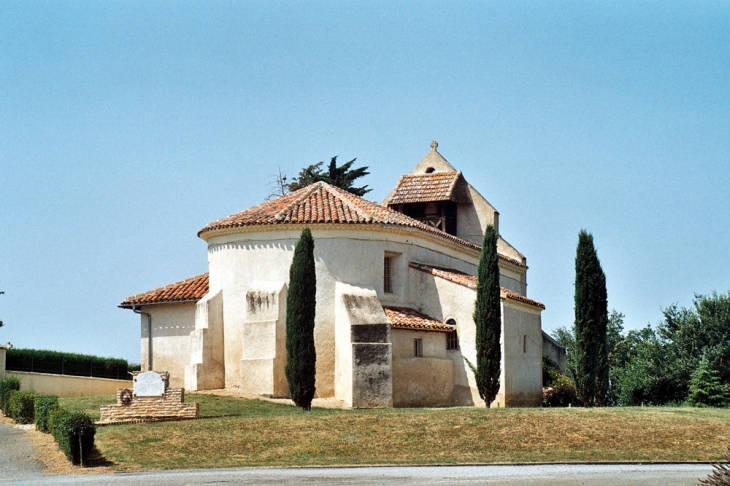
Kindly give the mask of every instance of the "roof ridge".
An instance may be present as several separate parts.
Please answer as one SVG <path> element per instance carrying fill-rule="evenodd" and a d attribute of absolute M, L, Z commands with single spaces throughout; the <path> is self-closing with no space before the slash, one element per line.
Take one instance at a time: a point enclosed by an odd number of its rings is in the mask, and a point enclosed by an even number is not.
<path fill-rule="evenodd" d="M 459 178 L 463 176 L 462 175 L 461 170 L 457 171 L 455 176 L 451 182 L 448 191 L 451 196 L 452 195 L 458 182 L 459 182 Z"/>
<path fill-rule="evenodd" d="M 373 215 L 358 205 L 355 201 L 350 198 L 350 196 L 357 196 L 341 188 L 322 182 L 322 188 L 339 198 L 341 200 L 346 200 L 349 208 L 356 212 L 360 216 L 368 223 L 375 221 Z M 371 201 L 367 201 L 373 204 L 378 204 Z"/>
<path fill-rule="evenodd" d="M 324 181 L 319 181 L 305 187 L 301 192 L 296 198 L 292 198 L 292 201 L 273 216 L 273 219 L 280 221 L 286 221 L 287 219 L 286 214 L 290 211 L 292 206 L 299 204 L 309 198 L 313 194 L 320 190 Z M 292 194 L 293 196 L 296 192 Z"/>

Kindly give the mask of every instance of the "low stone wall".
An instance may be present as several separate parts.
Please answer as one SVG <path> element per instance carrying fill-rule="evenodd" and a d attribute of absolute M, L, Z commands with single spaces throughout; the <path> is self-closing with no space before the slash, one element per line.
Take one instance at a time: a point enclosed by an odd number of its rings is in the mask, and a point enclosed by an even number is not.
<path fill-rule="evenodd" d="M 45 395 L 55 395 L 59 397 L 67 397 L 115 394 L 118 387 L 132 387 L 132 381 L 124 380 L 116 380 L 101 378 L 63 375 L 29 372 L 11 371 L 7 370 L 6 376 L 15 376 L 21 380 L 21 391 L 32 391 Z"/>
<path fill-rule="evenodd" d="M 98 424 L 102 425 L 107 424 L 130 423 L 191 419 L 199 418 L 199 404 L 195 402 L 191 403 L 184 403 L 184 389 L 180 388 L 175 389 L 171 388 L 167 389 L 164 395 L 159 397 L 142 397 L 132 396 L 132 390 L 128 388 L 119 388 L 117 392 L 117 404 L 100 406 L 101 416 Z"/>

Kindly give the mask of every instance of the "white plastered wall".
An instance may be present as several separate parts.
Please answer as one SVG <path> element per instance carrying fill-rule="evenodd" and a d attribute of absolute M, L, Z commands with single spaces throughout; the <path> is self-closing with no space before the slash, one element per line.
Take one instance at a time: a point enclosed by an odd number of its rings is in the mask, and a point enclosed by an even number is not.
<path fill-rule="evenodd" d="M 400 329 L 392 329 L 391 334 L 393 349 L 393 406 L 402 407 L 448 406 L 452 404 L 452 394 L 454 387 L 454 364 L 446 349 L 446 333 L 430 331 L 420 331 Z M 422 357 L 416 357 L 414 353 L 414 339 L 421 339 L 422 347 Z"/>
<path fill-rule="evenodd" d="M 189 303 L 142 306 L 141 311 L 150 314 L 152 318 L 152 368 L 156 371 L 170 371 L 170 387 L 184 387 L 185 367 L 189 362 L 190 356 L 190 344 L 189 335 L 195 327 L 195 311 L 196 303 Z M 146 370 L 149 362 L 148 351 L 148 329 L 147 316 L 141 315 L 140 323 L 141 329 L 141 369 Z"/>
<path fill-rule="evenodd" d="M 455 322 L 461 350 L 448 352 L 454 366 L 454 391 L 452 401 L 453 405 L 485 405 L 479 396 L 474 376 L 465 359 L 476 366 L 476 327 L 473 320 L 474 303 L 476 296 L 475 290 L 411 268 L 411 298 L 414 308 L 427 315 L 444 322 L 452 318 Z M 504 298 L 502 302 L 502 330 L 501 343 L 502 361 L 499 392 L 492 406 L 539 406 L 541 398 L 541 377 L 542 339 L 540 309 Z M 525 339 L 527 352 L 522 351 Z"/>
<path fill-rule="evenodd" d="M 284 370 L 286 363 L 286 307 L 287 285 L 283 282 L 253 282 L 246 295 L 247 303 L 247 320 L 243 326 L 242 347 L 242 357 L 240 361 L 240 378 L 239 385 L 242 391 L 253 394 L 270 394 L 276 397 L 289 397 L 289 392 Z"/>
<path fill-rule="evenodd" d="M 185 389 L 192 390 L 217 389 L 225 387 L 224 371 L 223 310 L 223 291 L 219 289 L 209 289 L 208 293 L 196 304 L 195 315 L 195 328 L 190 334 L 190 350 L 189 363 L 185 368 Z"/>
<path fill-rule="evenodd" d="M 506 406 L 512 407 L 535 406 L 540 406 L 542 399 L 542 338 L 540 309 L 508 299 L 503 301 L 502 311 L 503 327 L 503 366 L 506 370 L 504 386 L 506 393 Z"/>
<path fill-rule="evenodd" d="M 416 261 L 452 268 L 471 273 L 475 271 L 478 255 L 477 251 L 445 245 L 441 246 L 413 235 L 372 226 L 363 230 L 337 227 L 327 228 L 311 225 L 315 246 L 314 254 L 317 277 L 315 340 L 317 356 L 316 397 L 335 397 L 335 321 L 335 287 L 338 282 L 364 287 L 373 287 L 382 303 L 388 305 L 405 305 L 407 301 L 408 275 L 408 262 Z M 247 320 L 246 293 L 255 281 L 288 281 L 294 247 L 301 234 L 301 228 L 292 229 L 288 226 L 281 229 L 217 236 L 209 240 L 210 290 L 226 289 L 223 307 L 226 387 L 235 387 L 240 381 L 240 363 L 242 356 L 244 327 Z M 394 256 L 394 292 L 386 295 L 383 290 L 383 260 L 386 252 Z"/>

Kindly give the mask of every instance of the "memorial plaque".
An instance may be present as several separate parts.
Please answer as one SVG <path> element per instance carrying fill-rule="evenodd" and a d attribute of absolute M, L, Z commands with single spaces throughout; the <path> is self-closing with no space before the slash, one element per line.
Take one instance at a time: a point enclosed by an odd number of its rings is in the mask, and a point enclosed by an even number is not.
<path fill-rule="evenodd" d="M 165 392 L 165 383 L 162 377 L 157 372 L 149 371 L 148 372 L 144 372 L 137 375 L 134 380 L 134 395 L 142 397 L 163 396 Z"/>

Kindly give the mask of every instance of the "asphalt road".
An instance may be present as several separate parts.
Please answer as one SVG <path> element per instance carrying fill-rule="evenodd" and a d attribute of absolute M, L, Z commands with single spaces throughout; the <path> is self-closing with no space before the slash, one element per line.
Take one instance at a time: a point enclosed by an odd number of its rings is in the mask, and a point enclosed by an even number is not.
<path fill-rule="evenodd" d="M 165 485 L 235 484 L 240 485 L 305 485 L 309 486 L 332 485 L 467 485 L 493 484 L 521 486 L 548 485 L 578 486 L 595 485 L 609 486 L 620 485 L 660 486 L 695 485 L 711 471 L 711 465 L 556 465 L 403 467 L 316 468 L 174 471 L 74 476 L 39 476 L 12 479 L 12 484 L 44 484 Z"/>
<path fill-rule="evenodd" d="M 0 423 L 0 482 L 5 481 L 16 481 L 31 477 L 35 477 L 42 473 L 42 463 L 36 459 L 36 452 L 32 445 L 25 435 L 26 433 L 22 430 L 13 426 Z"/>

